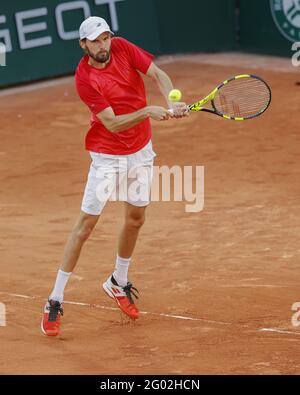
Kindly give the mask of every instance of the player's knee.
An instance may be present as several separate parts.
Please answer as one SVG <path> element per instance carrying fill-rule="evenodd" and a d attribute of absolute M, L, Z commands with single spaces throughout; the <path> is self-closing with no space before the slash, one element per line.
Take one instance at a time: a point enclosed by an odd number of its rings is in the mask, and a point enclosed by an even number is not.
<path fill-rule="evenodd" d="M 85 219 L 82 221 L 76 226 L 73 232 L 74 232 L 74 236 L 76 237 L 78 241 L 83 243 L 84 242 L 88 239 L 92 232 L 96 224 L 96 221 L 90 221 L 89 219 Z"/>
<path fill-rule="evenodd" d="M 141 215 L 130 215 L 127 219 L 127 226 L 138 229 L 142 227 L 145 221 L 145 215 L 143 214 L 139 214 Z"/>
<path fill-rule="evenodd" d="M 84 242 L 88 239 L 92 232 L 93 228 L 91 227 L 83 227 L 85 228 L 80 228 L 75 231 L 75 236 L 79 242 L 83 243 Z"/>

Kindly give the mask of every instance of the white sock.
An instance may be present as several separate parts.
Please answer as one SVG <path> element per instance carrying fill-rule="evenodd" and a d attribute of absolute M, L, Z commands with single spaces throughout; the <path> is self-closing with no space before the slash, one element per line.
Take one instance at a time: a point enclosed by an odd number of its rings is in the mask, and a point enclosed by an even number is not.
<path fill-rule="evenodd" d="M 116 260 L 115 271 L 113 272 L 113 276 L 115 280 L 116 280 L 119 286 L 126 286 L 128 281 L 127 277 L 128 275 L 128 270 L 131 258 L 124 258 L 118 256 L 118 254 Z"/>
<path fill-rule="evenodd" d="M 73 273 L 71 272 L 68 273 L 61 270 L 58 270 L 58 273 L 56 279 L 55 285 L 52 292 L 49 297 L 49 300 L 52 299 L 61 303 L 63 300 L 64 294 L 64 290 L 71 274 Z"/>

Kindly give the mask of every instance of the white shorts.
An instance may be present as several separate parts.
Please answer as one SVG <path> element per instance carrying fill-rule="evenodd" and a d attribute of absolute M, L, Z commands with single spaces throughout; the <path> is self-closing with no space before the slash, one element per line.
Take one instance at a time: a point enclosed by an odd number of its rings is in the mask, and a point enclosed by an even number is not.
<path fill-rule="evenodd" d="M 100 215 L 104 207 L 108 200 L 112 200 L 125 201 L 135 206 L 142 207 L 148 205 L 150 200 L 150 193 L 153 174 L 153 168 L 154 158 L 156 155 L 152 148 L 151 139 L 148 144 L 138 152 L 128 155 L 114 155 L 92 152 L 90 154 L 92 161 L 90 168 L 82 202 L 81 210 L 86 213 L 92 215 Z"/>

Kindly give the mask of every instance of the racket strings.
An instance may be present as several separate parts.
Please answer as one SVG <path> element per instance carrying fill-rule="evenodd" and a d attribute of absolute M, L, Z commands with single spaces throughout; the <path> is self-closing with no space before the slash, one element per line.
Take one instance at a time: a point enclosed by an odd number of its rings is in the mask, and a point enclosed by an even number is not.
<path fill-rule="evenodd" d="M 270 101 L 270 93 L 269 89 L 265 83 L 257 78 L 248 77 L 230 81 L 221 87 L 218 94 L 213 101 L 213 105 L 218 112 L 231 117 L 243 117 L 245 118 L 254 116 L 260 113 L 266 109 Z"/>

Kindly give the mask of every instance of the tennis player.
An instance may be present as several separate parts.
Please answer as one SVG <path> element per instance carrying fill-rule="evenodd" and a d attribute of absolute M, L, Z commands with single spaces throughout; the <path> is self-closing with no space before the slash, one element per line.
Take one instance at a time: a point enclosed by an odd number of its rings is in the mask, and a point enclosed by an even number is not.
<path fill-rule="evenodd" d="M 77 91 L 81 99 L 91 111 L 91 125 L 86 137 L 86 148 L 89 152 L 92 160 L 82 202 L 81 211 L 66 243 L 63 256 L 53 289 L 46 303 L 41 327 L 44 334 L 55 337 L 59 332 L 63 308 L 64 290 L 79 258 L 81 248 L 90 235 L 97 222 L 106 203 L 114 195 L 125 204 L 125 220 L 119 238 L 114 271 L 103 284 L 104 292 L 116 302 L 120 309 L 132 319 L 137 319 L 140 313 L 133 299 L 139 293 L 128 280 L 128 270 L 139 232 L 145 220 L 145 211 L 150 199 L 150 190 L 152 178 L 153 162 L 156 155 L 152 148 L 150 118 L 156 121 L 166 121 L 172 117 L 179 118 L 188 116 L 188 106 L 183 102 L 172 103 L 168 101 L 168 92 L 174 88 L 169 76 L 154 64 L 152 55 L 122 37 L 114 37 L 107 22 L 99 17 L 89 17 L 81 25 L 79 30 L 80 44 L 85 53 L 77 68 L 75 76 Z M 147 105 L 144 84 L 140 72 L 154 80 L 165 99 L 167 108 Z M 173 108 L 172 115 L 167 109 Z"/>

